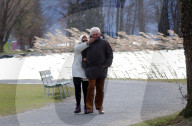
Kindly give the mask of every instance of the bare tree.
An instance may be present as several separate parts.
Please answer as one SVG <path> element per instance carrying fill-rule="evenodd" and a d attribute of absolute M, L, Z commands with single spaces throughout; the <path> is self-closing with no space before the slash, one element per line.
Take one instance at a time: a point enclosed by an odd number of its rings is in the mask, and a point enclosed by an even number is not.
<path fill-rule="evenodd" d="M 123 29 L 123 22 L 124 10 L 125 0 L 116 0 L 117 15 L 116 18 L 116 32 L 124 30 Z"/>
<path fill-rule="evenodd" d="M 7 41 L 11 33 L 13 28 L 18 21 L 19 18 L 24 16 L 28 10 L 27 11 L 26 7 L 29 3 L 30 0 L 1 0 L 0 3 L 0 52 L 2 52 L 4 51 L 3 48 L 4 45 Z"/>
<path fill-rule="evenodd" d="M 150 10 L 150 15 L 153 15 L 154 17 L 154 21 L 158 24 L 160 20 L 160 16 L 162 11 L 163 1 L 161 0 L 151 0 L 149 6 L 150 4 L 150 8 L 149 12 Z"/>
<path fill-rule="evenodd" d="M 135 6 L 135 3 L 136 4 L 134 0 L 131 0 L 129 6 L 128 4 L 125 8 L 126 13 L 127 17 L 126 15 L 125 26 L 125 32 L 128 34 L 133 34 L 134 29 L 135 25 L 134 23 L 136 19 L 137 18 L 133 18 L 132 15 L 135 15 L 131 13 L 135 12 L 133 13 L 137 13 L 136 12 L 137 5 Z M 135 9 L 133 12 L 134 6 L 135 8 L 136 7 Z M 133 19 L 133 23 L 132 25 L 132 21 Z"/>
<path fill-rule="evenodd" d="M 192 117 L 192 64 L 192 36 L 192 17 L 192 0 L 182 0 L 181 3 L 181 17 L 182 25 L 181 30 L 183 34 L 183 37 L 184 41 L 183 41 L 185 57 L 186 61 L 186 65 L 187 85 L 187 104 L 185 108 L 181 113 L 184 117 Z"/>
<path fill-rule="evenodd" d="M 173 28 L 174 32 L 180 36 L 181 38 L 181 22 L 180 24 L 181 20 L 181 9 L 179 0 L 170 0 L 170 10 L 172 21 Z"/>
<path fill-rule="evenodd" d="M 79 29 L 82 31 L 86 31 L 87 28 L 92 28 L 90 27 L 96 26 L 101 28 L 101 30 L 102 32 L 104 27 L 103 24 L 103 18 L 104 20 L 102 13 L 102 0 L 75 0 L 77 1 L 71 0 L 67 0 L 67 2 L 62 0 L 59 0 L 59 6 L 61 7 L 62 11 L 60 11 L 56 10 L 60 13 L 59 14 L 63 15 L 63 19 L 61 20 L 65 27 L 66 28 L 70 28 L 74 27 Z"/>
<path fill-rule="evenodd" d="M 64 25 L 65 23 L 66 28 L 76 27 L 82 31 L 85 31 L 85 27 L 90 28 L 93 26 L 97 26 L 101 28 L 105 33 L 113 37 L 116 37 L 118 31 L 124 31 L 129 34 L 138 34 L 138 32 L 152 32 L 154 33 L 160 31 L 166 35 L 168 30 L 170 29 L 170 23 L 176 20 L 169 20 L 171 14 L 168 12 L 171 12 L 170 5 L 167 3 L 172 0 L 115 0 L 107 0 L 109 1 L 99 0 L 95 1 L 91 0 L 68 0 L 64 2 L 64 0 L 59 0 L 59 5 L 54 9 L 64 17 L 62 21 Z M 58 8 L 58 6 L 62 8 L 60 11 Z M 154 26 L 159 25 L 159 29 Z M 175 7 L 175 3 L 174 5 L 173 7 Z"/>
<path fill-rule="evenodd" d="M 161 12 L 160 23 L 159 21 L 158 31 L 162 33 L 167 36 L 169 35 L 167 31 L 168 30 L 170 29 L 170 24 L 168 12 L 168 6 L 169 0 L 163 0 L 163 7 Z"/>
<path fill-rule="evenodd" d="M 136 1 L 134 15 L 134 19 L 133 17 L 134 21 L 133 19 L 133 25 L 132 29 L 131 34 L 135 34 L 134 33 L 136 23 L 137 13 L 138 4 L 137 3 L 139 2 Z"/>
<path fill-rule="evenodd" d="M 143 2 L 145 1 L 142 0 L 137 1 L 138 3 L 138 21 L 139 31 L 141 32 L 145 32 L 145 24 L 144 11 L 144 3 Z"/>
<path fill-rule="evenodd" d="M 19 42 L 21 50 L 25 50 L 33 47 L 33 43 L 34 37 L 35 36 L 41 37 L 45 28 L 45 24 L 43 20 L 41 8 L 40 1 L 38 0 L 32 0 L 34 1 L 30 1 L 27 8 L 31 8 L 31 9 L 27 14 L 22 17 L 21 16 L 13 29 L 13 34 L 17 39 Z M 26 47 L 28 48 L 25 48 Z"/>

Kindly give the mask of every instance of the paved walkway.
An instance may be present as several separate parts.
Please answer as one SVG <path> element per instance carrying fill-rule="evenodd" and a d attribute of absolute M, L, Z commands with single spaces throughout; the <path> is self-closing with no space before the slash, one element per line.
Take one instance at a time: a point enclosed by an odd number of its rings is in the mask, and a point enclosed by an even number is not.
<path fill-rule="evenodd" d="M 63 103 L 59 103 L 51 104 L 45 107 L 39 109 L 35 109 L 21 113 L 16 115 L 12 115 L 4 117 L 0 117 L 0 126 L 72 126 L 76 125 L 83 126 L 125 126 L 148 119 L 173 113 L 183 108 L 185 105 L 182 100 L 177 84 L 173 84 L 158 82 L 137 81 L 125 80 L 108 80 L 105 84 L 105 92 L 104 105 L 105 115 L 99 115 L 95 109 L 93 114 L 84 115 L 83 113 L 77 114 L 73 114 L 75 103 L 74 95 L 68 98 Z M 183 90 L 186 90 L 186 86 L 182 84 Z"/>

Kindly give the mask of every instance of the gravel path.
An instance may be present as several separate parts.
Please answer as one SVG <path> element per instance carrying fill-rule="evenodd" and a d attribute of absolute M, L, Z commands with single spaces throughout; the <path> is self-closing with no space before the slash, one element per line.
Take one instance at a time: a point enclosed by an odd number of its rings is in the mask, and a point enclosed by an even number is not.
<path fill-rule="evenodd" d="M 75 103 L 74 96 L 68 97 L 63 103 L 59 103 L 51 104 L 39 109 L 35 109 L 21 113 L 16 115 L 12 115 L 4 117 L 0 117 L 0 126 L 72 126 L 76 125 L 85 126 L 125 126 L 148 119 L 173 113 L 177 111 L 182 109 L 186 104 L 182 101 L 181 95 L 178 88 L 178 84 L 165 83 L 161 82 L 134 81 L 130 80 L 107 80 L 105 83 L 105 92 L 104 105 L 103 103 L 105 114 L 100 116 L 96 110 L 95 110 L 93 114 L 84 115 L 83 112 L 79 114 L 73 114 Z M 186 85 L 180 85 L 183 87 L 184 93 L 186 92 Z"/>

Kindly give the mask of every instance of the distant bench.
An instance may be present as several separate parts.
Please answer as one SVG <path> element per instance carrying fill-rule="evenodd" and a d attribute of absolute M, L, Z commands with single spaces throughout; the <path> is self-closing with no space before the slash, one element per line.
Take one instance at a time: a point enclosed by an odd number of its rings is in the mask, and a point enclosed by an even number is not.
<path fill-rule="evenodd" d="M 48 93 L 47 98 L 49 95 L 49 89 L 52 88 L 52 97 L 54 93 L 54 88 L 58 88 L 59 90 L 60 96 L 62 100 L 63 98 L 62 94 L 60 88 L 61 87 L 62 87 L 64 95 L 66 98 L 66 94 L 64 88 L 64 86 L 65 84 L 68 94 L 69 97 L 70 95 L 67 85 L 71 82 L 69 81 L 65 81 L 58 83 L 54 83 L 52 79 L 53 79 L 53 75 L 52 77 L 51 72 L 50 70 L 46 70 L 42 71 L 39 71 L 41 78 L 42 81 L 44 86 L 44 97 L 45 99 L 46 92 L 46 88 L 48 88 Z"/>

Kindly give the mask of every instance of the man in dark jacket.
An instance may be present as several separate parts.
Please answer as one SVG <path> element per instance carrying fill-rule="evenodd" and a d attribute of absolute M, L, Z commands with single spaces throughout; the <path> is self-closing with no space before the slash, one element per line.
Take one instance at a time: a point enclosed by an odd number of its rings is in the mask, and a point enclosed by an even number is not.
<path fill-rule="evenodd" d="M 100 29 L 97 27 L 93 27 L 90 32 L 91 38 L 91 40 L 89 40 L 94 42 L 88 46 L 90 47 L 86 49 L 86 55 L 88 66 L 89 67 L 85 68 L 85 73 L 87 77 L 89 80 L 89 84 L 88 88 L 86 105 L 89 113 L 91 113 L 93 112 L 93 108 L 94 90 L 96 86 L 96 93 L 95 102 L 95 106 L 99 113 L 100 114 L 104 114 L 103 108 L 102 103 L 103 105 L 104 91 L 104 83 L 105 79 L 107 76 L 108 67 L 110 67 L 112 63 L 113 56 L 113 52 L 111 48 L 111 47 L 107 41 L 100 38 L 101 34 Z"/>

